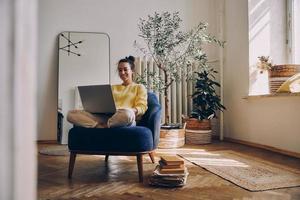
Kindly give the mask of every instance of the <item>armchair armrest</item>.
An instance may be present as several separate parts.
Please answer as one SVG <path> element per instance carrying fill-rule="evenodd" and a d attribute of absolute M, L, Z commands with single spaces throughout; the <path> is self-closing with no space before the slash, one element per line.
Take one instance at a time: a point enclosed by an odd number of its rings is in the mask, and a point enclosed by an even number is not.
<path fill-rule="evenodd" d="M 161 107 L 155 94 L 151 92 L 148 92 L 148 108 L 146 112 L 139 123 L 137 125 L 144 126 L 150 129 L 153 135 L 153 142 L 154 150 L 157 146 L 159 141 L 160 134 L 161 118 Z"/>

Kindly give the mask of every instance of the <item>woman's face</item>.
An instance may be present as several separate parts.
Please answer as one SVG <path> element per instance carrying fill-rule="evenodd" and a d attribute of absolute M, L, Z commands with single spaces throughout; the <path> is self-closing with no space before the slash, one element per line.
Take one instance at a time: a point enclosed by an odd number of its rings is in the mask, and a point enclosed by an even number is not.
<path fill-rule="evenodd" d="M 133 71 L 132 71 L 129 63 L 125 62 L 120 62 L 118 66 L 118 70 L 119 76 L 123 82 L 124 83 L 131 83 L 132 81 L 132 77 Z"/>

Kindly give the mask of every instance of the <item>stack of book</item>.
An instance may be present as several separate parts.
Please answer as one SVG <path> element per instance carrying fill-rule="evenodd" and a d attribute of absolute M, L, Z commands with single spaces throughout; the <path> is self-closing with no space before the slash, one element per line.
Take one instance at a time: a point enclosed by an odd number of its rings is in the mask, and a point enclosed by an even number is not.
<path fill-rule="evenodd" d="M 184 160 L 183 160 L 177 156 L 161 156 L 161 160 L 159 161 L 159 165 L 157 165 L 153 173 L 150 177 L 149 182 L 150 185 L 158 186 L 173 187 L 178 187 L 183 186 L 186 184 L 188 173 L 187 169 L 184 164 Z"/>

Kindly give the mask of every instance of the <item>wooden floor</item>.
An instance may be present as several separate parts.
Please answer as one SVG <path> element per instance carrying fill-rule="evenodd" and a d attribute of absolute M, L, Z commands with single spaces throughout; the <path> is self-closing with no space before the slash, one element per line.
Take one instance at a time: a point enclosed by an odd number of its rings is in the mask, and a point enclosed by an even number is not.
<path fill-rule="evenodd" d="M 248 200 L 253 199 L 257 200 L 264 199 L 268 200 L 275 199 L 282 200 L 286 199 L 293 200 L 291 199 L 300 200 L 300 187 L 279 189 L 260 192 L 250 192 L 203 169 L 186 161 L 189 173 L 187 185 L 181 188 L 159 188 L 148 186 L 147 179 L 157 164 L 152 164 L 148 155 L 144 159 L 144 183 L 139 183 L 138 178 L 136 161 L 135 157 L 117 156 L 110 157 L 106 165 L 104 161 L 104 156 L 94 156 L 78 155 L 76 161 L 72 180 L 68 180 L 67 176 L 68 164 L 68 156 L 49 156 L 38 154 L 38 198 L 43 200 L 50 199 L 89 200 L 94 200 L 98 199 L 105 200 L 162 200 L 166 199 L 177 200 L 202 199 L 218 199 L 216 200 L 239 199 Z M 202 151 L 231 150 L 267 160 L 275 163 L 284 164 L 288 166 L 300 169 L 300 159 L 290 157 L 264 150 L 250 147 L 233 143 L 219 142 L 212 143 L 214 144 L 198 146 L 188 146 L 175 150 L 158 150 L 157 156 L 160 153 L 176 153 L 190 149 Z M 39 149 L 52 144 L 38 144 Z"/>

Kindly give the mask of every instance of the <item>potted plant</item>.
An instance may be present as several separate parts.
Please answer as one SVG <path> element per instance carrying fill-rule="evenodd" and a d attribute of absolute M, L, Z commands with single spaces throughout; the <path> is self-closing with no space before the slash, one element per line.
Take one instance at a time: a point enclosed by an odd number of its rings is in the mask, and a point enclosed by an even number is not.
<path fill-rule="evenodd" d="M 203 144 L 211 142 L 211 119 L 217 116 L 216 113 L 218 111 L 222 111 L 226 109 L 224 105 L 221 104 L 221 98 L 217 93 L 215 88 L 220 87 L 219 83 L 215 81 L 215 77 L 214 74 L 218 73 L 212 68 L 208 65 L 206 67 L 197 72 L 195 72 L 197 76 L 195 82 L 195 89 L 192 95 L 193 105 L 193 110 L 189 118 L 185 118 L 186 123 L 186 139 L 187 143 L 198 144 Z"/>
<path fill-rule="evenodd" d="M 164 124 L 165 127 L 170 127 L 170 114 L 168 111 L 170 101 L 168 97 L 170 86 L 175 82 L 179 82 L 183 76 L 187 80 L 193 80 L 192 66 L 200 67 L 206 67 L 207 57 L 203 48 L 204 44 L 213 43 L 223 47 L 224 42 L 220 41 L 206 31 L 208 24 L 201 22 L 189 31 L 183 32 L 180 28 L 181 18 L 180 20 L 179 12 L 170 13 L 168 12 L 164 12 L 160 14 L 155 12 L 153 16 L 149 15 L 147 19 L 141 19 L 138 25 L 139 31 L 139 37 L 146 43 L 145 48 L 136 42 L 135 45 L 145 56 L 152 58 L 158 70 L 162 71 L 162 75 L 154 72 L 150 72 L 146 70 L 141 73 L 136 75 L 136 81 L 145 85 L 148 89 L 159 92 L 164 95 L 164 111 L 165 115 Z M 152 85 L 147 84 L 147 78 L 152 80 Z"/>
<path fill-rule="evenodd" d="M 260 73 L 263 73 L 263 71 L 267 71 L 272 69 L 272 62 L 269 56 L 259 56 L 258 58 L 259 62 L 257 64 L 257 68 L 260 69 Z"/>

